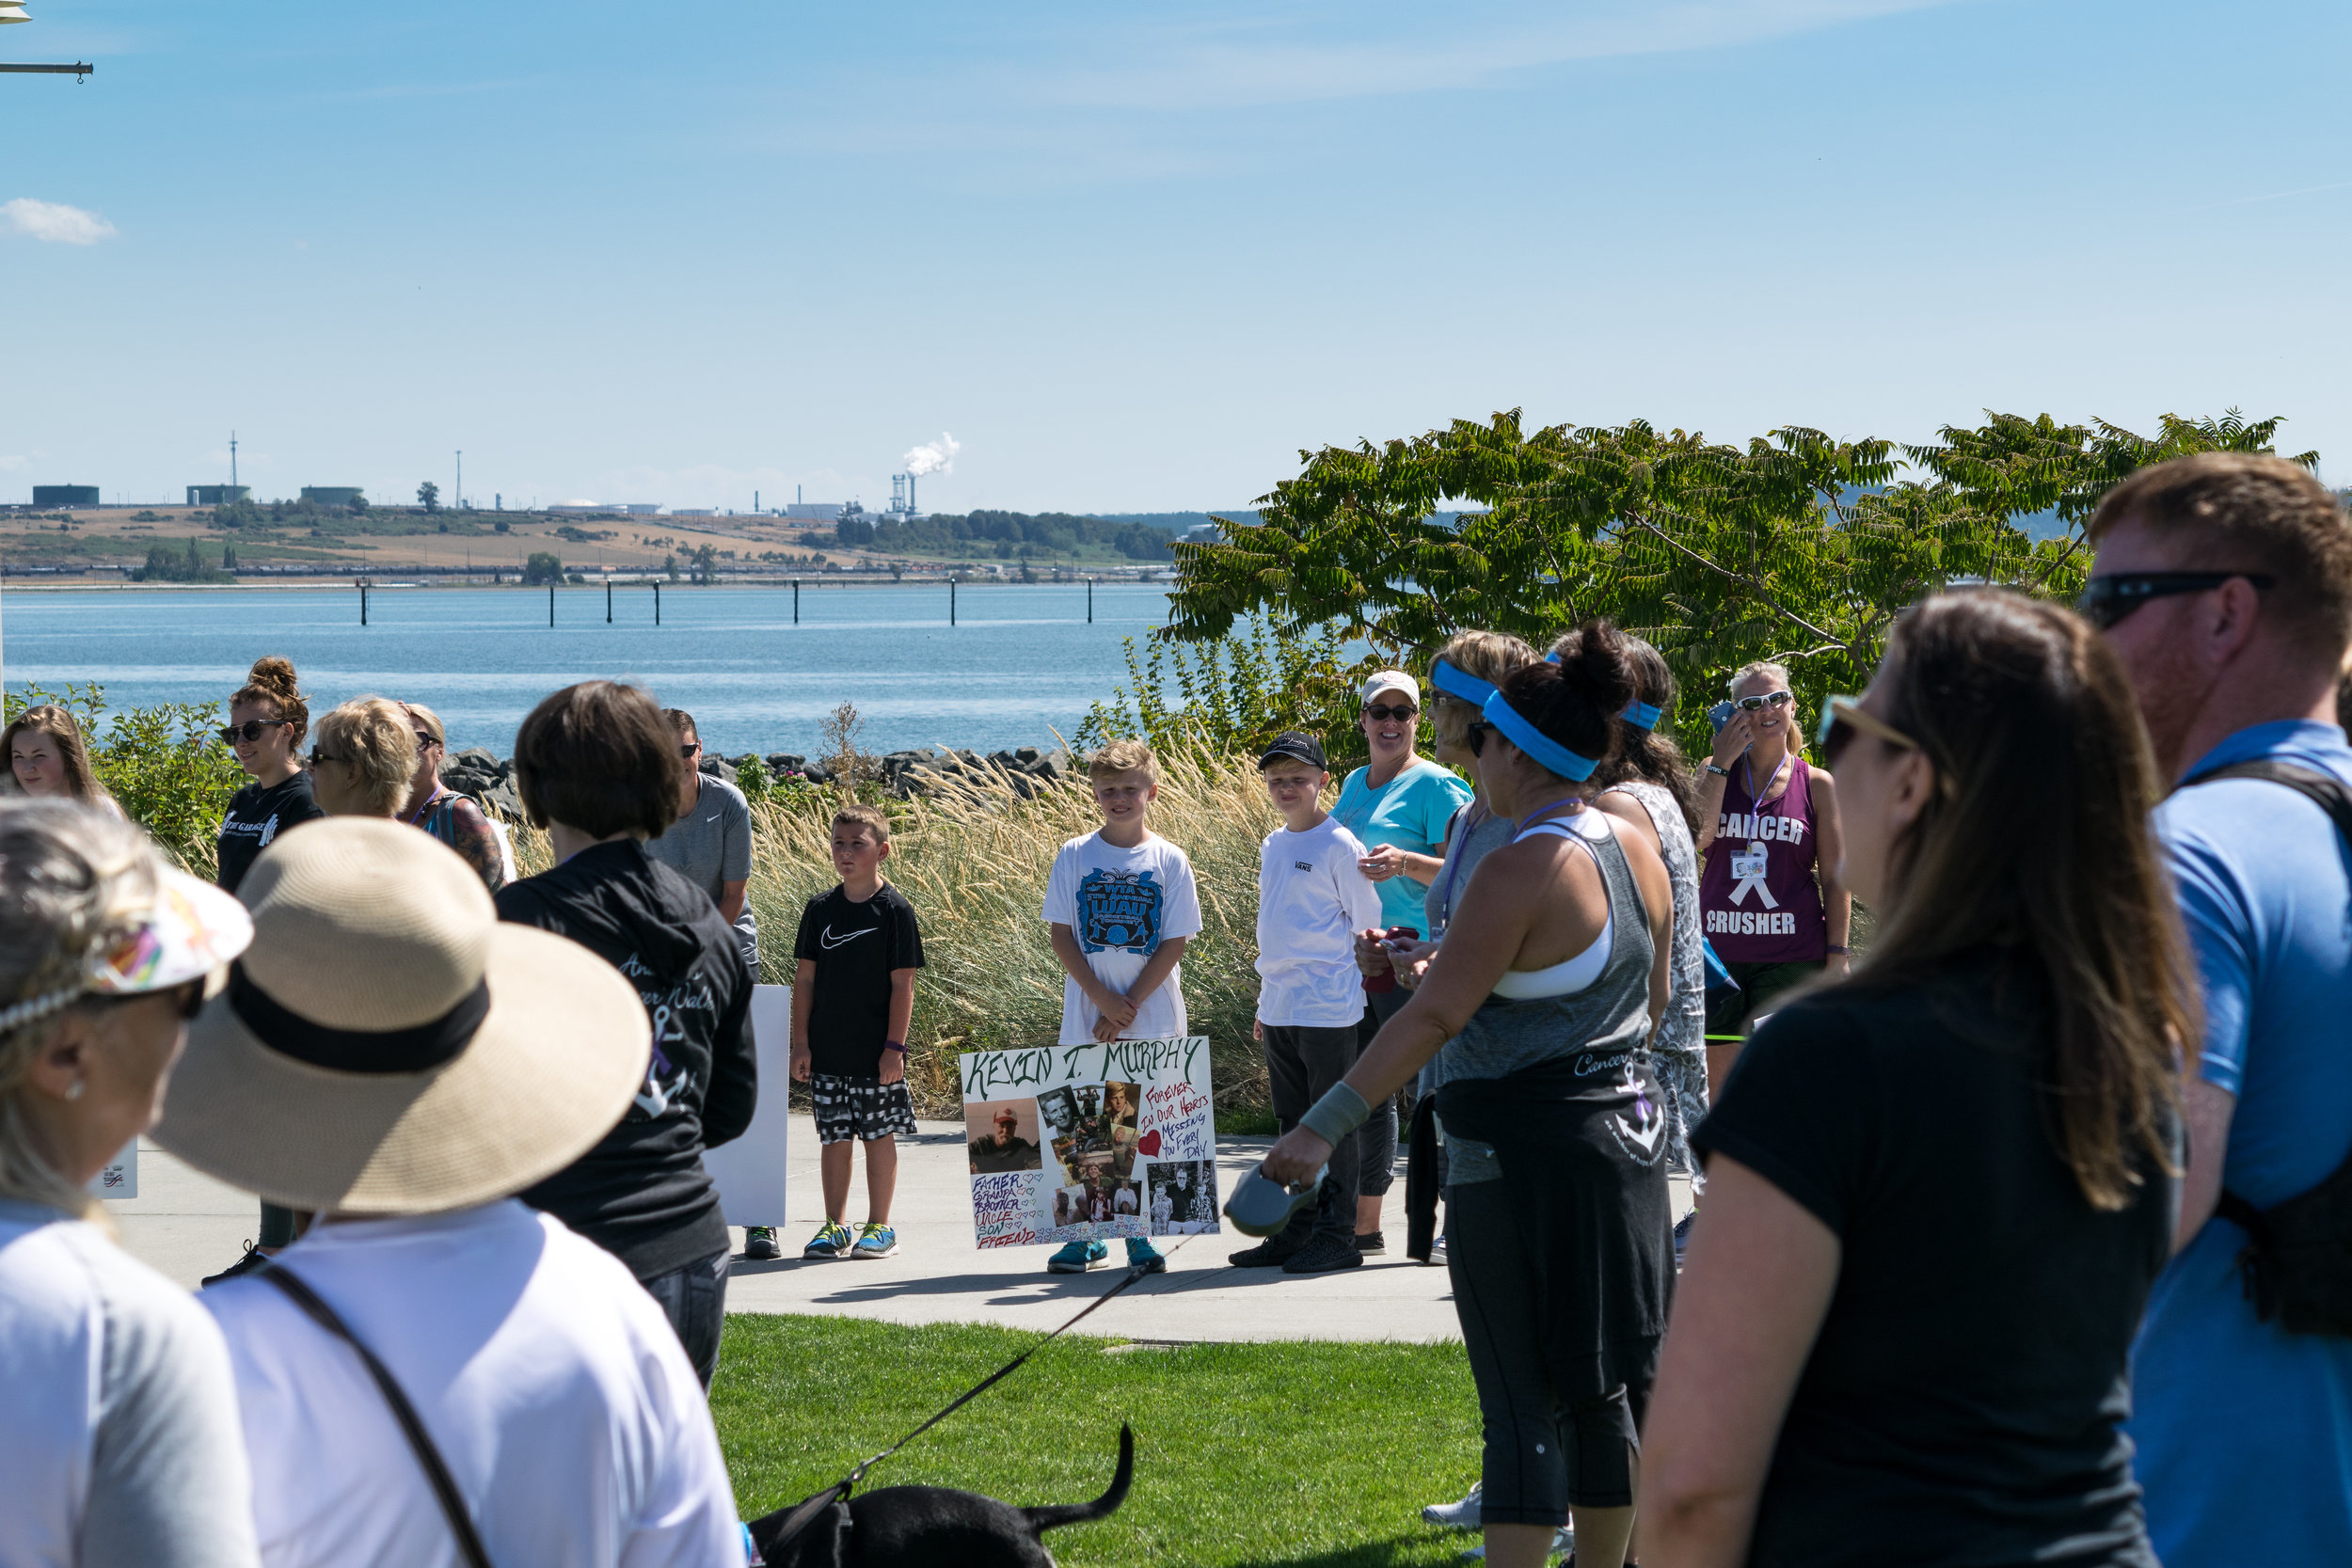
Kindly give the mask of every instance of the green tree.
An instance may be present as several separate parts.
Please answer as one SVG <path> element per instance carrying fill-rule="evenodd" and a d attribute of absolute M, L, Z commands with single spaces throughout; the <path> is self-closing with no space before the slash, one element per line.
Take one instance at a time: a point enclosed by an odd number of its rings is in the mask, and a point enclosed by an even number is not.
<path fill-rule="evenodd" d="M 554 552 L 537 551 L 528 555 L 523 570 L 522 582 L 526 585 L 561 582 L 564 574 L 560 558 Z"/>
<path fill-rule="evenodd" d="M 438 513 L 439 509 L 437 484 L 430 481 L 421 483 L 416 492 L 419 504 L 429 514 Z"/>
<path fill-rule="evenodd" d="M 670 580 L 675 581 L 679 578 L 678 559 L 674 552 L 665 555 L 663 569 Z"/>
<path fill-rule="evenodd" d="M 1264 615 L 1279 639 L 1327 628 L 1368 641 L 1380 659 L 1422 660 L 1456 631 L 1480 627 L 1517 633 L 1540 645 L 1583 617 L 1607 613 L 1660 646 L 1684 689 L 1677 722 L 1688 740 L 1705 736 L 1703 713 L 1729 671 L 1760 657 L 1788 662 L 1809 707 L 1827 690 L 1857 689 L 1876 665 L 1892 617 L 1925 594 L 1961 580 L 1996 581 L 2068 601 L 2079 592 L 2088 556 L 2080 528 L 2107 486 L 2146 462 L 2198 450 L 2267 451 L 2280 420 L 2165 419 L 2155 435 L 1989 413 L 1982 427 L 1946 427 L 1935 443 L 1905 448 L 1789 425 L 1736 446 L 1645 424 L 1524 431 L 1517 410 L 1412 437 L 1301 453 L 1301 471 L 1259 500 L 1256 527 L 1219 517 L 1217 541 L 1176 546 L 1178 586 L 1164 641 L 1216 641 L 1247 616 Z"/>
<path fill-rule="evenodd" d="M 1363 661 L 1348 659 L 1342 634 L 1331 626 L 1294 637 L 1276 637 L 1262 619 L 1213 641 L 1171 646 L 1155 640 L 1139 649 L 1134 638 L 1122 640 L 1129 679 L 1108 701 L 1093 704 L 1073 735 L 1073 746 L 1087 752 L 1119 736 L 1140 736 L 1159 751 L 1221 758 L 1236 752 L 1257 752 L 1284 730 L 1295 728 L 1316 734 L 1334 761 L 1362 754 L 1364 748 L 1355 719 Z"/>

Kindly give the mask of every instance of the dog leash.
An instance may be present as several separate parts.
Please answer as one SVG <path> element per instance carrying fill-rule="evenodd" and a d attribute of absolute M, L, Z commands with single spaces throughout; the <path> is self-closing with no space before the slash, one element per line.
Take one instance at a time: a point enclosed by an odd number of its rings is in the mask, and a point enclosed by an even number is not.
<path fill-rule="evenodd" d="M 1124 1277 L 1061 1324 L 958 1397 L 889 1447 L 858 1465 L 843 1480 L 803 1502 L 787 1516 L 767 1546 L 764 1556 L 786 1544 L 820 1513 L 850 1494 L 873 1466 L 889 1458 L 916 1438 L 1024 1365 L 1040 1351 L 1142 1278 L 1148 1274 L 1141 1266 L 1131 1266 Z M 1201 1231 L 1180 1240 L 1164 1257 L 1172 1258 Z"/>

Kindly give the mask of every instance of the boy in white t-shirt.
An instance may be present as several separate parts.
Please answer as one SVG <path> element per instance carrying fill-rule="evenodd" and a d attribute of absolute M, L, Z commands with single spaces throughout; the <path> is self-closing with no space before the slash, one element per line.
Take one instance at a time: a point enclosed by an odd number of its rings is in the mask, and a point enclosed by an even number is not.
<path fill-rule="evenodd" d="M 1065 842 L 1056 857 L 1042 911 L 1051 927 L 1053 948 L 1066 974 L 1060 1044 L 1181 1037 L 1188 1029 L 1178 965 L 1187 940 L 1202 928 L 1197 888 L 1185 852 L 1148 830 L 1148 807 L 1157 792 L 1155 757 L 1147 744 L 1128 738 L 1105 745 L 1089 758 L 1088 775 L 1104 825 L 1097 832 Z M 1052 1273 L 1081 1273 L 1107 1261 L 1104 1242 L 1070 1242 L 1048 1260 Z M 1146 1238 L 1128 1237 L 1129 1266 L 1160 1273 L 1166 1262 Z"/>
<path fill-rule="evenodd" d="M 1285 825 L 1266 836 L 1262 850 L 1257 929 L 1261 988 L 1254 1032 L 1263 1042 L 1279 1125 L 1285 1131 L 1354 1066 L 1358 1053 L 1358 1023 L 1365 1004 L 1354 952 L 1354 932 L 1382 925 L 1379 894 L 1359 869 L 1366 847 L 1320 806 L 1328 777 L 1324 748 L 1311 736 L 1293 731 L 1279 736 L 1259 760 L 1263 781 Z M 1230 1258 L 1235 1267 L 1279 1266 L 1288 1274 L 1317 1274 L 1361 1266 L 1356 1223 L 1359 1168 L 1355 1133 L 1334 1148 L 1315 1205 L 1301 1210 L 1284 1230 Z"/>

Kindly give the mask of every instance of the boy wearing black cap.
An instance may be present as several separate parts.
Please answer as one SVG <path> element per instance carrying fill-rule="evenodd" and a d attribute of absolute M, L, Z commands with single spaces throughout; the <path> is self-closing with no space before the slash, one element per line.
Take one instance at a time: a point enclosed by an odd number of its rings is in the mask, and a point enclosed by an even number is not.
<path fill-rule="evenodd" d="M 1262 848 L 1257 965 L 1262 980 L 1255 1032 L 1263 1044 L 1277 1117 L 1284 1131 L 1355 1064 L 1363 995 L 1353 946 L 1355 931 L 1382 925 L 1379 895 L 1359 866 L 1366 847 L 1320 806 L 1328 777 L 1324 749 L 1313 737 L 1293 730 L 1278 736 L 1259 760 L 1263 780 L 1285 824 L 1267 836 Z M 1231 1258 L 1234 1266 L 1281 1266 L 1287 1274 L 1315 1274 L 1359 1266 L 1363 1260 L 1355 1239 L 1359 1159 L 1351 1136 L 1334 1150 L 1316 1204 L 1301 1210 L 1285 1230 Z"/>

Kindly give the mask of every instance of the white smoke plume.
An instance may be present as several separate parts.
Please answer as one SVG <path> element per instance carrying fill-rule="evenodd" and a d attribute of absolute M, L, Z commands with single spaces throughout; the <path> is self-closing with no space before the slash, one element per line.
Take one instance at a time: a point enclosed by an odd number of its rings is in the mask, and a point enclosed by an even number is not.
<path fill-rule="evenodd" d="M 952 465 L 961 446 L 949 434 L 944 432 L 940 440 L 916 447 L 906 452 L 902 460 L 907 473 L 916 477 L 952 472 Z"/>

